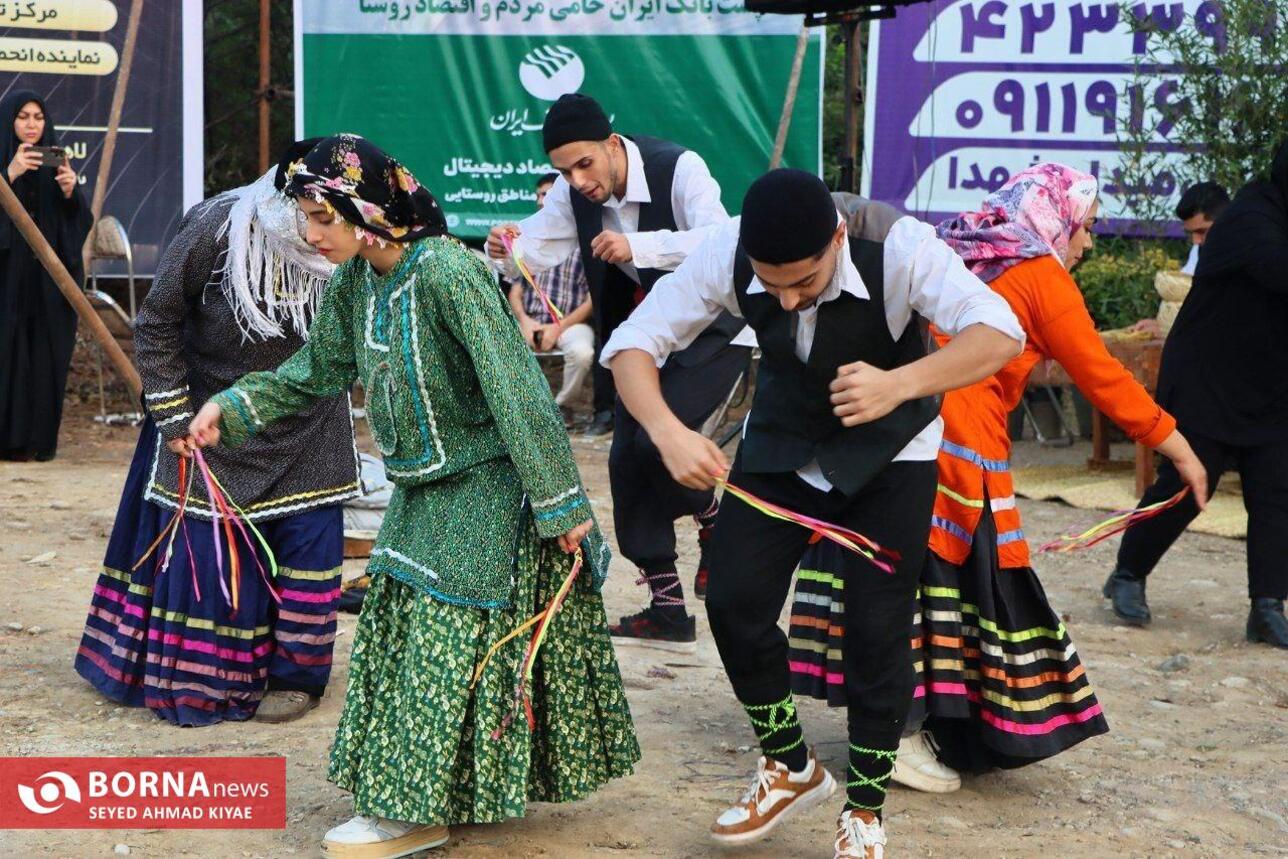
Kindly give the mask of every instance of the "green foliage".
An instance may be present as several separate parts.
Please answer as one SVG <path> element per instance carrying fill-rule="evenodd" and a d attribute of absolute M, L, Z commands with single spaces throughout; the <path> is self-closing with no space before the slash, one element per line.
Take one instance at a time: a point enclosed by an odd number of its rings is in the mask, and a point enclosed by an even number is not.
<path fill-rule="evenodd" d="M 1112 238 L 1100 238 L 1093 252 L 1072 272 L 1083 294 L 1091 315 L 1101 329 L 1121 328 L 1156 315 L 1160 299 L 1153 286 L 1155 273 L 1160 270 L 1177 269 L 1181 263 L 1179 250 L 1184 243 Z"/>
<path fill-rule="evenodd" d="M 844 153 L 845 55 L 843 29 L 836 24 L 825 27 L 827 43 L 824 68 L 822 148 L 824 181 L 833 189 L 837 188 L 840 180 L 840 162 Z M 867 162 L 863 153 L 863 139 L 867 65 L 867 50 L 870 23 L 862 23 L 859 29 L 862 62 L 859 69 L 860 91 L 857 109 L 859 134 L 855 182 L 858 189 Z"/>
<path fill-rule="evenodd" d="M 1275 149 L 1285 135 L 1284 117 L 1288 116 L 1288 92 L 1282 72 L 1288 65 L 1288 0 L 1222 0 L 1219 13 L 1204 11 L 1200 27 L 1188 13 L 1185 25 L 1171 32 L 1155 25 L 1152 18 L 1138 19 L 1133 15 L 1134 1 L 1124 6 L 1120 15 L 1137 32 L 1150 33 L 1145 55 L 1140 59 L 1129 90 L 1140 93 L 1145 104 L 1161 104 L 1151 120 L 1128 116 L 1120 129 L 1119 140 L 1124 159 L 1123 177 L 1129 186 L 1143 186 L 1168 169 L 1154 139 L 1157 133 L 1190 150 L 1174 172 L 1177 187 L 1184 188 L 1197 181 L 1215 180 L 1233 192 L 1248 181 L 1266 174 Z M 1143 218 L 1162 222 L 1173 218 L 1167 197 L 1127 194 L 1126 201 Z M 1157 69 L 1165 66 L 1172 87 L 1168 92 Z"/>
<path fill-rule="evenodd" d="M 836 188 L 840 177 L 840 161 L 844 146 L 844 46 L 841 37 L 841 28 L 834 25 L 826 27 L 826 45 L 824 63 L 823 120 L 822 138 L 823 176 L 829 187 Z"/>
<path fill-rule="evenodd" d="M 207 0 L 204 6 L 205 190 L 208 195 L 251 182 L 261 174 L 258 163 L 258 114 L 259 0 Z M 294 140 L 294 112 L 290 95 L 293 79 L 293 0 L 270 0 L 270 49 L 271 81 L 280 95 L 270 103 L 270 160 Z"/>

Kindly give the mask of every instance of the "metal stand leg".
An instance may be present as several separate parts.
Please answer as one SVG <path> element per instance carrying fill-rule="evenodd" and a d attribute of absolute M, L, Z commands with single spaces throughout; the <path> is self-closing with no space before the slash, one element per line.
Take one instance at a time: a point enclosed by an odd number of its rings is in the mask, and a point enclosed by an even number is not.
<path fill-rule="evenodd" d="M 106 425 L 106 419 L 107 415 L 106 411 L 105 390 L 103 368 L 103 353 L 101 348 L 96 344 L 95 346 L 97 369 L 99 400 L 100 398 L 100 418 Z"/>
<path fill-rule="evenodd" d="M 1076 436 L 1067 423 L 1062 406 L 1053 386 L 1044 384 L 1044 389 L 1057 417 L 1062 433 L 1059 437 L 1048 439 L 1044 434 L 1029 405 L 1026 397 L 1021 396 L 1021 405 L 1025 417 L 1034 428 L 1036 440 L 1043 446 L 1066 447 L 1070 446 L 1074 443 Z"/>

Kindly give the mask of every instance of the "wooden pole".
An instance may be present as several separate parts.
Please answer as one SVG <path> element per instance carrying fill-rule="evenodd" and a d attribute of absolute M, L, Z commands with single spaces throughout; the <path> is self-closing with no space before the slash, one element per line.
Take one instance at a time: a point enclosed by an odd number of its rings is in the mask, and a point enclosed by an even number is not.
<path fill-rule="evenodd" d="M 80 285 L 76 283 L 13 191 L 6 178 L 0 175 L 0 205 L 30 246 L 33 252 L 49 274 L 63 295 L 76 311 L 81 321 L 87 324 L 97 343 L 107 354 L 118 373 L 124 380 L 136 399 L 142 395 L 142 382 L 136 370 L 89 302 Z"/>
<path fill-rule="evenodd" d="M 271 74 L 270 61 L 270 0 L 260 0 L 259 45 L 259 123 L 258 176 L 268 170 L 270 154 L 270 104 L 268 94 Z"/>
<path fill-rule="evenodd" d="M 861 184 L 863 135 L 860 126 L 860 106 L 866 110 L 864 102 L 865 61 L 863 50 L 864 41 L 863 22 L 859 21 L 855 23 L 852 57 L 854 85 L 851 95 L 853 114 L 851 119 L 853 142 L 850 152 L 854 159 L 854 184 L 853 193 L 858 193 Z"/>
<path fill-rule="evenodd" d="M 92 227 L 89 239 L 82 251 L 83 270 L 89 272 L 93 237 L 106 195 L 118 134 L 121 116 L 132 64 L 144 0 L 133 0 L 129 15 L 121 60 L 110 109 L 108 124 L 91 202 Z"/>
<path fill-rule="evenodd" d="M 91 204 L 91 212 L 95 222 L 100 216 L 108 185 L 123 107 L 129 80 L 144 0 L 133 0 L 128 20 L 120 67 L 115 85 L 105 140 Z"/>
<path fill-rule="evenodd" d="M 861 52 L 859 34 L 859 21 L 856 17 L 845 20 L 842 24 L 845 35 L 844 121 L 844 151 L 840 160 L 840 191 L 854 193 L 856 189 L 856 159 L 858 144 L 858 113 L 857 109 L 859 72 Z"/>
<path fill-rule="evenodd" d="M 785 147 L 800 81 L 805 56 L 808 43 L 808 28 L 803 25 L 796 41 L 794 58 L 789 77 L 786 93 L 769 165 L 770 170 L 776 169 L 780 164 Z"/>

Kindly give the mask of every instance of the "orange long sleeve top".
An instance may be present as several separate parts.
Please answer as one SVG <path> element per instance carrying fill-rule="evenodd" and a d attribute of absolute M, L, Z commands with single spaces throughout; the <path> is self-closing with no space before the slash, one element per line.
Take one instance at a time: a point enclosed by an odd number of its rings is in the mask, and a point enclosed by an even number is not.
<path fill-rule="evenodd" d="M 1010 304 L 1027 335 L 1025 349 L 992 377 L 945 395 L 942 408 L 944 435 L 938 460 L 938 485 L 929 548 L 949 563 L 960 564 L 966 561 L 986 502 L 990 505 L 996 526 L 999 564 L 1001 568 L 1029 567 L 1030 554 L 1016 506 L 1009 464 L 1011 446 L 1006 419 L 1022 398 L 1030 372 L 1041 359 L 1057 360 L 1092 404 L 1122 428 L 1132 439 L 1156 448 L 1176 427 L 1175 419 L 1156 404 L 1139 382 L 1107 351 L 1073 279 L 1053 257 L 1048 256 L 1016 264 L 988 285 Z M 949 338 L 935 330 L 941 346 Z"/>

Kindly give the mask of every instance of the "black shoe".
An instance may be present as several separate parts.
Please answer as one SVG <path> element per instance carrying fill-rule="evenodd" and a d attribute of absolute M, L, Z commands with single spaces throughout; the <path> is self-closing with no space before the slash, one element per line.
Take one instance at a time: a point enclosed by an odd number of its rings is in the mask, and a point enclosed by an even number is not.
<path fill-rule="evenodd" d="M 1288 649 L 1288 619 L 1284 615 L 1284 600 L 1272 598 L 1257 598 L 1252 600 L 1252 605 L 1247 623 L 1246 632 L 1248 641 L 1264 643 L 1280 648 Z"/>
<path fill-rule="evenodd" d="M 650 606 L 638 614 L 622 617 L 618 624 L 609 625 L 610 635 L 616 645 L 637 646 L 689 654 L 697 651 L 695 618 L 691 615 L 677 621 Z"/>
<path fill-rule="evenodd" d="M 590 436 L 601 436 L 613 432 L 614 426 L 614 416 L 612 411 L 601 411 L 595 413 L 592 421 L 585 431 L 585 435 Z"/>
<path fill-rule="evenodd" d="M 338 611 L 357 615 L 360 613 L 367 591 L 367 587 L 355 587 L 342 591 L 337 607 Z"/>
<path fill-rule="evenodd" d="M 1141 627 L 1148 626 L 1152 619 L 1145 595 L 1145 579 L 1136 577 L 1128 571 L 1118 567 L 1111 574 L 1104 586 L 1102 592 L 1105 597 L 1111 600 L 1115 615 L 1129 625 Z"/>

